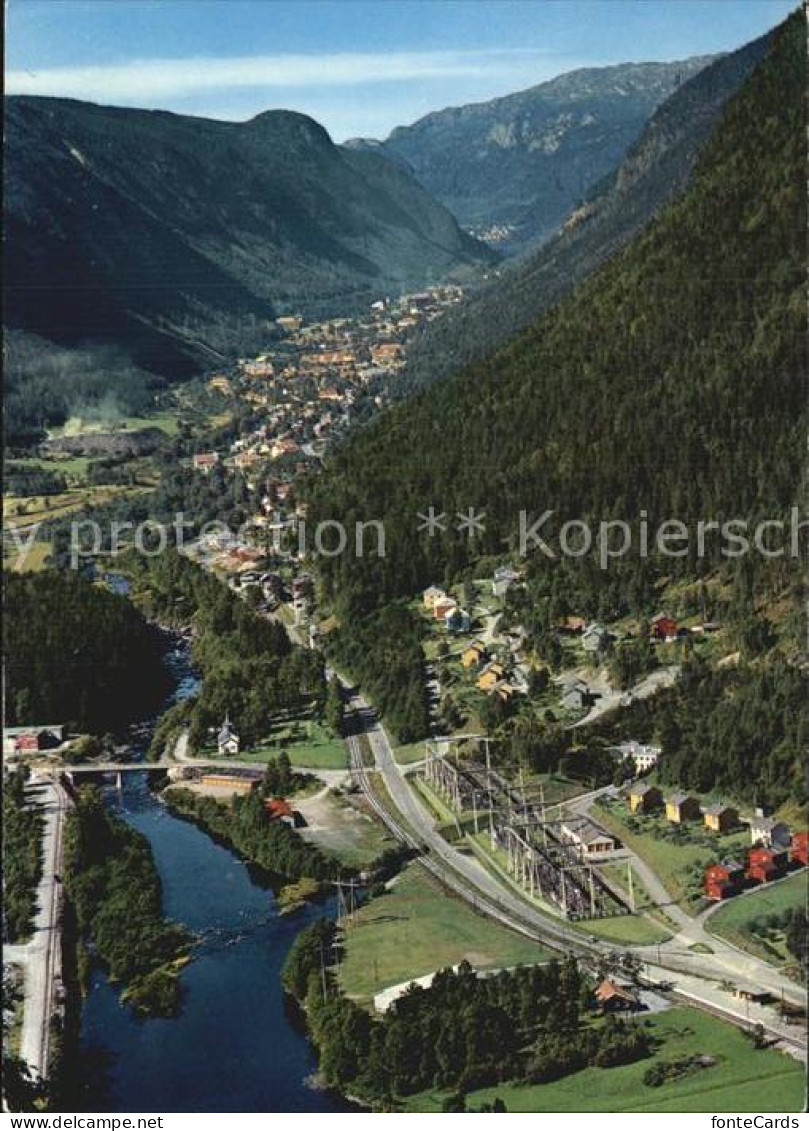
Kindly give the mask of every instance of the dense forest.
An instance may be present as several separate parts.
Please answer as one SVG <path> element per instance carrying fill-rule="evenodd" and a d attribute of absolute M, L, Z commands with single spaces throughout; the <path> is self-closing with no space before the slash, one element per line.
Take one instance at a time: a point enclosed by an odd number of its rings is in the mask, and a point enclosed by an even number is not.
<path fill-rule="evenodd" d="M 695 656 L 686 663 L 677 685 L 661 692 L 652 700 L 640 700 L 597 725 L 594 730 L 604 738 L 618 741 L 628 733 L 643 741 L 658 741 L 663 749 L 657 769 L 663 782 L 702 792 L 714 790 L 752 804 L 778 805 L 790 798 L 806 803 L 807 797 L 804 760 L 809 728 L 805 673 L 777 657 L 765 665 L 755 662 L 715 670 Z"/>
<path fill-rule="evenodd" d="M 264 805 L 260 791 L 234 797 L 232 808 L 225 806 L 213 798 L 202 796 L 180 787 L 173 787 L 165 792 L 165 800 L 171 811 L 197 821 L 205 830 L 231 846 L 246 859 L 258 865 L 266 871 L 289 880 L 311 879 L 326 880 L 339 877 L 342 870 L 339 862 L 323 853 L 282 822 L 272 820 Z"/>
<path fill-rule="evenodd" d="M 5 622 L 4 651 L 6 683 L 6 724 L 66 723 L 69 728 L 98 733 L 117 730 L 124 723 L 154 712 L 169 688 L 169 679 L 162 662 L 163 644 L 159 635 L 124 597 L 114 594 L 71 571 L 47 571 L 32 575 L 6 574 L 4 601 Z"/>
<path fill-rule="evenodd" d="M 108 813 L 97 787 L 81 789 L 74 809 L 68 814 L 64 837 L 64 879 L 66 892 L 74 906 L 78 924 L 85 941 L 91 940 L 112 979 L 126 984 L 125 997 L 138 1012 L 172 1016 L 180 1005 L 179 968 L 187 955 L 192 940 L 185 928 L 163 918 L 161 885 L 148 840 L 124 821 Z"/>
<path fill-rule="evenodd" d="M 803 24 L 797 15 L 773 35 L 773 48 L 728 105 L 683 197 L 664 210 L 642 235 L 552 310 L 491 357 L 382 416 L 338 451 L 308 491 L 313 519 L 384 520 L 388 540 L 385 560 L 334 558 L 321 563 L 327 591 L 347 603 L 370 607 L 416 591 L 449 572 L 455 576 L 484 554 L 501 555 L 515 547 L 520 509 L 537 518 L 549 507 L 555 515 L 542 532 L 552 542 L 566 519 L 627 520 L 635 530 L 642 515 L 653 532 L 663 519 L 680 519 L 693 531 L 698 520 L 788 518 L 805 436 L 805 285 L 804 96 L 806 73 Z M 606 572 L 642 592 L 642 575 L 659 572 L 693 575 L 698 567 L 693 536 L 691 552 L 679 557 L 641 559 L 637 553 L 612 561 L 608 572 L 582 556 L 582 582 L 599 589 Z M 433 538 L 418 534 L 418 515 L 432 503 L 451 517 L 472 507 L 485 514 L 485 531 L 472 536 L 452 529 Z M 720 539 L 707 538 L 705 563 L 721 563 Z"/>
<path fill-rule="evenodd" d="M 335 926 L 323 919 L 301 932 L 289 953 L 283 973 L 284 989 L 305 1003 L 308 1022 L 319 1053 L 320 1070 L 328 1085 L 365 1097 L 375 1105 L 390 1109 L 397 1098 L 433 1088 L 458 1093 L 508 1080 L 542 1084 L 590 1065 L 605 1067 L 632 1062 L 650 1053 L 650 1040 L 645 1027 L 613 1017 L 597 1018 L 593 1012 L 592 986 L 573 958 L 479 978 L 465 961 L 456 971 L 440 971 L 428 990 L 413 986 L 383 1015 L 376 1019 L 341 993 L 333 974 L 322 966 L 335 961 Z"/>
<path fill-rule="evenodd" d="M 36 910 L 36 891 L 42 872 L 42 839 L 44 823 L 42 815 L 36 803 L 26 796 L 27 769 L 21 767 L 12 771 L 5 777 L 3 792 L 3 893 L 5 937 L 10 944 L 22 940 L 31 931 Z"/>
<path fill-rule="evenodd" d="M 174 550 L 150 558 L 132 554 L 120 563 L 133 577 L 132 599 L 150 617 L 173 627 L 193 626 L 192 660 L 203 677 L 199 694 L 177 707 L 170 717 L 188 726 L 192 747 L 208 742 L 211 729 L 219 727 L 227 713 L 246 747 L 266 736 L 280 713 L 313 705 L 318 713 L 324 711 L 327 691 L 323 662 L 317 653 L 293 646 L 282 623 L 262 617 L 218 579 Z M 164 741 L 167 723 L 160 728 L 159 741 Z"/>
<path fill-rule="evenodd" d="M 421 642 L 422 631 L 418 619 L 404 606 L 390 605 L 373 616 L 353 620 L 330 635 L 327 640 L 328 655 L 351 676 L 356 679 L 367 692 L 398 739 L 405 744 L 415 741 L 429 734 L 429 711 L 426 688 L 424 657 Z"/>
<path fill-rule="evenodd" d="M 25 448 L 44 439 L 47 428 L 64 424 L 71 416 L 78 415 L 90 420 L 97 414 L 121 414 L 138 415 L 152 408 L 157 391 L 164 385 L 161 379 L 138 368 L 124 352 L 108 345 L 73 349 L 59 346 L 36 335 L 8 329 L 4 342 L 4 360 L 6 384 L 4 398 L 4 436 L 11 449 Z"/>

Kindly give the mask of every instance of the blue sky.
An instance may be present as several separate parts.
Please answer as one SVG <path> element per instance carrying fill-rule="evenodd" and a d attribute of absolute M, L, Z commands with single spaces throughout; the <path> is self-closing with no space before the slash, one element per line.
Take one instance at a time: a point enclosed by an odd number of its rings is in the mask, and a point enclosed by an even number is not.
<path fill-rule="evenodd" d="M 111 104 L 156 108 L 241 121 L 269 108 L 284 107 L 310 114 L 324 124 L 337 141 L 355 135 L 384 136 L 396 125 L 405 124 L 434 109 L 511 93 L 578 67 L 642 60 L 668 60 L 732 49 L 774 26 L 796 7 L 794 0 L 8 0 L 6 23 L 6 88 L 9 93 L 63 95 Z"/>

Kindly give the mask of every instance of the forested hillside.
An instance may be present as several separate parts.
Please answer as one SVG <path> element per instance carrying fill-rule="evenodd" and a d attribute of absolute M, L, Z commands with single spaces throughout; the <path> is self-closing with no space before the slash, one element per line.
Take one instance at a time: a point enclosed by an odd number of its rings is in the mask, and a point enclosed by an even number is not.
<path fill-rule="evenodd" d="M 63 723 L 80 730 L 98 733 L 115 729 L 156 709 L 169 687 L 169 677 L 162 663 L 163 645 L 158 634 L 124 598 L 94 585 L 73 571 L 47 571 L 34 575 L 6 575 L 4 603 L 5 622 L 4 657 L 6 721 L 8 725 Z"/>
<path fill-rule="evenodd" d="M 769 34 L 713 62 L 678 87 L 655 112 L 621 164 L 588 192 L 585 200 L 570 215 L 558 234 L 526 260 L 502 268 L 493 278 L 469 294 L 464 302 L 427 326 L 411 346 L 400 388 L 410 391 L 424 387 L 483 358 L 574 289 L 577 284 L 635 237 L 665 205 L 673 201 L 686 189 L 697 160 L 729 98 L 733 96 L 770 46 Z"/>
<path fill-rule="evenodd" d="M 521 508 L 537 516 L 550 507 L 557 517 L 542 532 L 550 538 L 564 519 L 604 520 L 619 517 L 636 524 L 644 512 L 652 530 L 664 519 L 678 518 L 694 528 L 698 519 L 784 517 L 795 497 L 806 429 L 805 339 L 806 225 L 804 107 L 806 67 L 803 23 L 797 14 L 774 34 L 773 48 L 728 105 L 683 197 L 660 214 L 648 230 L 567 298 L 490 358 L 390 412 L 344 447 L 310 491 L 315 518 L 384 519 L 388 538 L 385 560 L 337 558 L 322 562 L 326 589 L 361 611 L 460 571 L 483 556 L 512 552 Z M 485 534 L 417 535 L 418 517 L 431 503 L 450 516 L 474 506 L 485 513 Z M 643 592 L 642 577 L 656 566 L 633 553 L 619 564 L 625 592 Z M 665 559 L 666 572 L 693 574 L 698 566 L 693 555 Z M 579 571 L 598 590 L 604 573 L 583 558 Z M 719 540 L 707 541 L 706 562 L 718 562 Z"/>
<path fill-rule="evenodd" d="M 280 713 L 316 703 L 319 712 L 325 706 L 326 684 L 322 661 L 317 652 L 293 646 L 282 623 L 261 617 L 244 601 L 215 577 L 173 550 L 148 558 L 131 553 L 123 564 L 133 578 L 133 601 L 150 616 L 177 626 L 194 626 L 192 657 L 203 678 L 198 694 L 182 701 L 164 716 L 154 738 L 153 753 L 161 754 L 171 728 L 179 722 L 188 727 L 192 749 L 203 745 L 227 714 L 246 748 L 266 735 Z"/>

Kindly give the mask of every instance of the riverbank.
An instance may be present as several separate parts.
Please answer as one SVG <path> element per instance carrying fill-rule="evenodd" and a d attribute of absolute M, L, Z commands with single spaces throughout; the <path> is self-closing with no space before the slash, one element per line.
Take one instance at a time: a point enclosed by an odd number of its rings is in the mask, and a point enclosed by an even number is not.
<path fill-rule="evenodd" d="M 193 938 L 187 930 L 165 918 L 162 909 L 162 888 L 147 838 L 107 811 L 98 788 L 91 787 L 80 790 L 66 822 L 63 868 L 65 891 L 75 910 L 80 940 L 91 946 L 113 982 L 122 985 L 121 1000 L 131 1006 L 137 1015 L 176 1016 L 180 1006 L 180 971 L 190 959 Z"/>
<path fill-rule="evenodd" d="M 172 814 L 192 821 L 205 832 L 236 852 L 243 860 L 259 867 L 266 873 L 292 883 L 304 880 L 312 880 L 322 883 L 340 878 L 347 873 L 338 860 L 325 854 L 281 821 L 273 821 L 257 792 L 235 797 L 230 805 L 178 786 L 172 786 L 162 791 L 161 800 Z"/>
<path fill-rule="evenodd" d="M 334 908 L 333 897 L 281 916 L 273 891 L 257 870 L 190 820 L 177 818 L 149 791 L 145 776 L 129 775 L 122 794 L 109 789 L 105 798 L 112 811 L 149 839 L 162 886 L 164 913 L 195 935 L 194 961 L 181 972 L 182 1010 L 176 1018 L 137 1018 L 120 1000 L 102 970 L 96 970 L 83 1010 L 78 1110 L 193 1112 L 326 1112 L 351 1110 L 345 1100 L 316 1087 L 318 1061 L 282 990 L 279 973 L 286 954 L 301 929 Z"/>

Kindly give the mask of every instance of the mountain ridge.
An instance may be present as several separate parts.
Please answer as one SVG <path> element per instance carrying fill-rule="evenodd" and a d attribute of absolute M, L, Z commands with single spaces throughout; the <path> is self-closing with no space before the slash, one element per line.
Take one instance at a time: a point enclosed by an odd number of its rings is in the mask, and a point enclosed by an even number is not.
<path fill-rule="evenodd" d="M 350 616 L 361 616 L 393 599 L 411 596 L 436 580 L 445 584 L 517 550 L 518 515 L 554 510 L 549 539 L 566 518 L 597 525 L 606 518 L 635 524 L 643 513 L 653 531 L 656 523 L 675 518 L 692 531 L 700 519 L 757 521 L 788 516 L 804 445 L 806 410 L 805 341 L 806 228 L 804 102 L 806 79 L 805 28 L 798 13 L 773 33 L 767 52 L 726 105 L 683 195 L 666 206 L 644 231 L 561 301 L 484 359 L 388 411 L 333 454 L 323 475 L 308 485 L 311 520 L 382 521 L 387 534 L 385 559 L 328 559 L 321 563 L 325 594 Z M 714 544 L 699 564 L 690 553 L 658 562 L 633 554 L 602 572 L 596 558 L 548 562 L 538 553 L 531 560 L 551 584 L 554 570 L 566 599 L 605 616 L 648 603 L 657 571 L 691 576 L 722 561 Z M 433 538 L 417 535 L 418 520 L 431 505 L 448 515 L 484 514 L 484 529 L 472 538 L 447 528 Z"/>
<path fill-rule="evenodd" d="M 697 159 L 726 104 L 770 47 L 771 32 L 736 50 L 725 54 L 686 81 L 658 107 L 621 163 L 591 190 L 583 204 L 568 216 L 559 232 L 535 252 L 516 263 L 507 262 L 496 277 L 471 293 L 462 304 L 428 327 L 412 346 L 401 385 L 409 391 L 427 386 L 486 355 L 569 291 L 592 270 L 611 257 L 648 223 L 658 211 L 685 189 Z"/>
<path fill-rule="evenodd" d="M 145 368 L 172 375 L 241 348 L 255 324 L 266 334 L 268 320 L 279 310 L 328 311 L 390 291 L 476 272 L 494 261 L 492 253 L 460 230 L 453 217 L 400 167 L 379 164 L 335 145 L 319 122 L 293 111 L 269 110 L 242 124 L 169 113 L 109 107 L 74 100 L 12 96 L 6 100 L 5 320 L 8 326 L 69 346 L 100 342 L 126 346 Z"/>
<path fill-rule="evenodd" d="M 385 140 L 351 139 L 354 148 L 375 147 L 406 163 L 429 192 L 447 206 L 466 228 L 498 225 L 512 229 L 504 247 L 517 253 L 547 238 L 586 192 L 621 160 L 655 108 L 681 83 L 713 61 L 716 56 L 702 56 L 666 63 L 627 63 L 577 69 L 528 88 L 490 100 L 433 111 L 409 125 L 396 127 Z"/>

